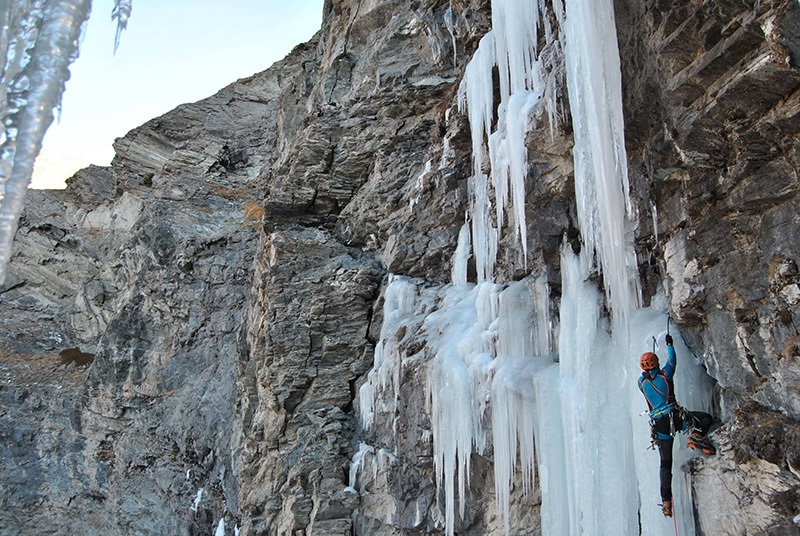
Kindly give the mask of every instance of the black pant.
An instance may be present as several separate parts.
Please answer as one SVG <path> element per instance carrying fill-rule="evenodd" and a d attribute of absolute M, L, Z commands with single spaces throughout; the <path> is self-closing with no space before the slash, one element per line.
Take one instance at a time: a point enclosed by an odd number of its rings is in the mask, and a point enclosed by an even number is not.
<path fill-rule="evenodd" d="M 672 499 L 672 467 L 673 457 L 672 452 L 674 437 L 667 439 L 657 439 L 657 444 L 660 456 L 660 489 L 662 501 L 668 501 Z M 672 431 L 679 432 L 683 430 L 684 422 L 679 411 L 674 412 L 655 421 L 655 431 L 665 435 L 672 435 Z M 696 429 L 703 437 L 707 434 L 713 422 L 712 416 L 703 412 L 687 412 L 687 425 Z M 671 426 L 671 419 L 674 427 Z"/>

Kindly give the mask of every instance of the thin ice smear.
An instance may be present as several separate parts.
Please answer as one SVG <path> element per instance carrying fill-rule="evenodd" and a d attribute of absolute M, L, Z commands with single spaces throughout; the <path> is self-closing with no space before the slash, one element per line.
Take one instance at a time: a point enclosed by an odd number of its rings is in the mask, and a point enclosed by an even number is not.
<path fill-rule="evenodd" d="M 192 506 L 191 505 L 190 510 L 196 513 L 202 501 L 203 491 L 204 493 L 204 488 L 200 487 L 198 490 Z"/>
<path fill-rule="evenodd" d="M 451 36 L 452 41 L 453 55 L 453 66 L 457 66 L 457 46 L 455 24 L 455 18 L 452 9 L 452 0 L 451 0 L 448 8 L 444 15 L 444 21 L 447 28 Z"/>

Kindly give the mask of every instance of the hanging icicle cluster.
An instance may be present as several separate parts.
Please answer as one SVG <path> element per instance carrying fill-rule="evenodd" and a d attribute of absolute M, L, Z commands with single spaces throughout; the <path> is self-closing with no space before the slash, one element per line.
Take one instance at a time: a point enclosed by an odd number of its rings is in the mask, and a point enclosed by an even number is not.
<path fill-rule="evenodd" d="M 549 312 L 549 290 L 544 276 L 507 285 L 494 284 L 493 274 L 500 233 L 505 224 L 506 212 L 510 207 L 516 236 L 524 259 L 527 247 L 524 198 L 527 173 L 526 133 L 546 120 L 553 136 L 557 128 L 557 78 L 563 71 L 563 55 L 554 22 L 560 25 L 565 14 L 561 1 L 552 1 L 552 10 L 538 0 L 493 1 L 493 30 L 484 37 L 466 69 L 459 93 L 459 110 L 467 114 L 472 130 L 473 174 L 469 183 L 471 202 L 469 221 L 461 230 L 452 270 L 453 285 L 425 290 L 424 296 L 434 292 L 436 306 L 421 306 L 422 294 L 411 300 L 411 280 L 393 277 L 386 291 L 385 319 L 374 367 L 360 393 L 362 424 L 370 426 L 380 401 L 396 403 L 403 358 L 392 335 L 412 330 L 400 329 L 398 322 L 422 322 L 430 356 L 427 385 L 432 424 L 437 488 L 444 500 L 446 534 L 455 534 L 457 502 L 462 519 L 468 497 L 471 452 L 481 453 L 487 444 L 488 423 L 490 418 L 495 467 L 495 492 L 508 534 L 510 498 L 516 467 L 520 462 L 524 491 L 534 488 L 534 372 L 553 363 L 552 327 Z M 467 264 L 472 249 L 478 275 L 478 285 L 467 284 Z M 493 71 L 499 72 L 500 99 L 495 103 Z M 493 117 L 499 118 L 493 131 Z M 420 311 L 427 311 L 420 321 Z"/>
<path fill-rule="evenodd" d="M 559 33 L 565 15 L 561 0 L 554 0 L 550 9 L 542 2 L 534 0 L 492 1 L 492 30 L 483 37 L 476 52 L 467 67 L 459 92 L 459 109 L 468 115 L 471 128 L 473 156 L 473 174 L 470 181 L 473 246 L 479 282 L 492 280 L 500 233 L 504 225 L 505 211 L 509 206 L 513 208 L 513 226 L 524 260 L 527 254 L 527 232 L 524 201 L 527 172 L 527 150 L 524 136 L 535 126 L 534 122 L 546 118 L 552 135 L 556 132 L 558 121 L 557 102 L 558 76 L 563 70 L 563 55 Z M 495 102 L 493 72 L 496 67 L 499 79 L 499 102 Z M 495 219 L 490 218 L 493 191 Z M 496 130 L 492 131 L 492 123 L 496 113 Z M 486 172 L 487 156 L 490 172 Z M 540 36 L 545 44 L 540 47 Z M 553 28 L 552 19 L 558 23 Z"/>
<path fill-rule="evenodd" d="M 469 494 L 470 459 L 472 452 L 482 453 L 487 445 L 490 419 L 495 465 L 496 494 L 508 529 L 509 499 L 517 463 L 521 463 L 523 486 L 526 492 L 533 489 L 535 469 L 534 445 L 533 376 L 535 371 L 553 362 L 547 282 L 544 277 L 502 285 L 492 283 L 452 285 L 432 287 L 407 277 L 391 276 L 385 294 L 384 321 L 376 351 L 374 367 L 359 392 L 361 422 L 367 428 L 373 427 L 377 413 L 397 419 L 398 398 L 404 363 L 413 357 L 403 354 L 411 338 L 424 339 L 428 358 L 427 391 L 433 436 L 433 452 L 437 487 L 441 492 L 447 534 L 454 534 L 456 523 L 456 507 L 463 518 Z M 354 459 L 353 472 L 357 472 L 363 454 Z"/>
<path fill-rule="evenodd" d="M 613 3 L 608 1 L 568 0 L 565 27 L 567 82 L 575 142 L 574 159 L 577 209 L 582 239 L 585 247 L 596 253 L 603 276 L 607 300 L 611 308 L 615 334 L 622 336 L 627 330 L 627 310 L 639 306 L 638 272 L 632 240 L 633 210 L 630 202 L 626 152 L 624 142 L 624 121 L 622 113 L 622 84 Z"/>

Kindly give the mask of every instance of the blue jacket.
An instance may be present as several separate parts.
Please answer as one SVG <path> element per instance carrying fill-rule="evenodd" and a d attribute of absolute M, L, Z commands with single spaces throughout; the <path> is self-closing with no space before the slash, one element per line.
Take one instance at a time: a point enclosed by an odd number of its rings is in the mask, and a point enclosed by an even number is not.
<path fill-rule="evenodd" d="M 643 372 L 638 381 L 638 386 L 646 398 L 650 412 L 650 417 L 654 420 L 669 414 L 676 406 L 676 401 L 674 391 L 673 381 L 676 365 L 676 354 L 672 345 L 667 345 L 668 358 L 666 363 L 662 369 L 653 369 Z"/>

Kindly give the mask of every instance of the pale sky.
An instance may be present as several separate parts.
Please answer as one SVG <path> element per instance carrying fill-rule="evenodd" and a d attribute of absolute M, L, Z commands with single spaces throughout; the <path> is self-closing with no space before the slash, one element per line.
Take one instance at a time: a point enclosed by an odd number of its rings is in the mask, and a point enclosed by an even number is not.
<path fill-rule="evenodd" d="M 78 170 L 91 164 L 108 165 L 114 155 L 112 145 L 115 138 L 123 136 L 130 130 L 184 103 L 197 101 L 209 96 L 238 79 L 260 72 L 284 57 L 296 45 L 306 41 L 320 28 L 323 0 L 133 0 L 132 14 L 115 56 L 112 49 L 117 25 L 110 20 L 114 0 L 94 0 L 79 57 L 70 67 L 71 75 L 64 94 L 60 121 L 56 118 L 47 133 L 36 165 L 31 188 L 63 188 L 65 180 Z"/>

